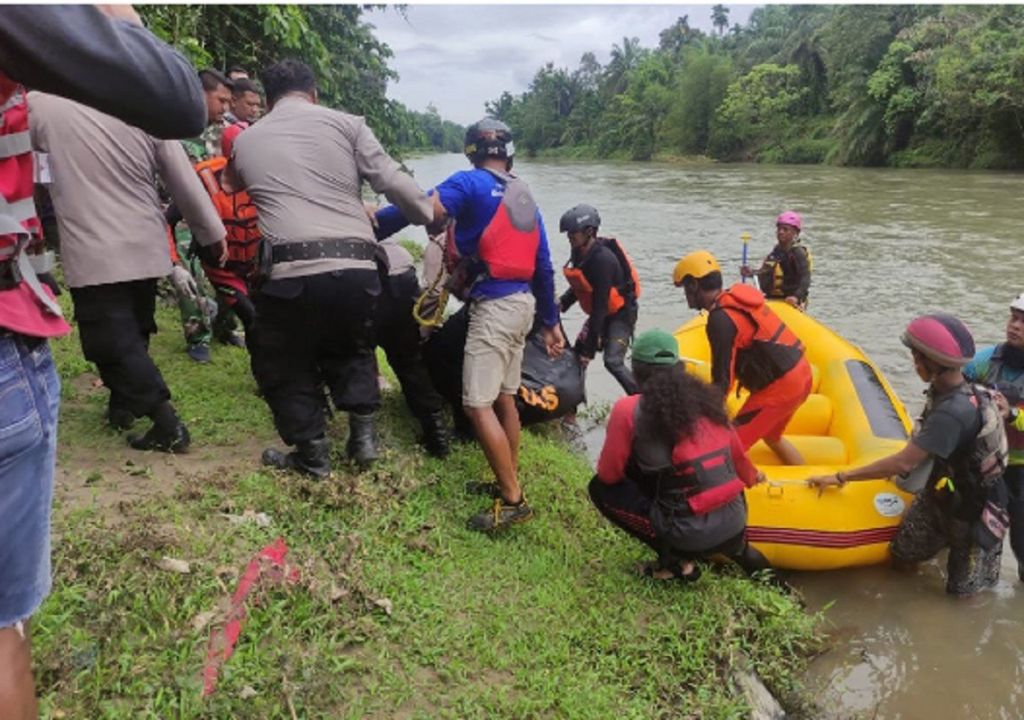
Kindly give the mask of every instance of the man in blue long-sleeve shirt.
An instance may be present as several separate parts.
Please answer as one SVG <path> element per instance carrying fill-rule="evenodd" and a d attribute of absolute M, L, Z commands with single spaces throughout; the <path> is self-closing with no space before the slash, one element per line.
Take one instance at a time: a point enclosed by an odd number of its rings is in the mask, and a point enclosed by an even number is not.
<path fill-rule="evenodd" d="M 461 296 L 471 305 L 463 374 L 463 405 L 496 478 L 493 506 L 470 519 L 470 528 L 489 531 L 530 519 L 533 513 L 519 485 L 517 474 L 520 422 L 514 398 L 520 384 L 522 354 L 526 337 L 537 318 L 550 355 L 558 355 L 564 346 L 554 290 L 553 270 L 543 220 L 526 184 L 510 173 L 514 149 L 510 128 L 498 121 L 486 118 L 468 128 L 464 150 L 475 168 L 456 173 L 435 188 L 436 196 L 454 226 L 455 245 L 461 260 L 453 276 L 462 279 Z M 397 208 L 389 207 L 377 213 L 378 237 L 388 236 L 407 224 Z"/>

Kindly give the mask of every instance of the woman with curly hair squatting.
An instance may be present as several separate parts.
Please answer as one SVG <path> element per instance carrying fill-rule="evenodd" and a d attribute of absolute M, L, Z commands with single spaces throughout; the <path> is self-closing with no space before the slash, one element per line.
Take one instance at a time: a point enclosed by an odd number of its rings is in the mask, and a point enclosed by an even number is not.
<path fill-rule="evenodd" d="M 644 573 L 658 579 L 696 580 L 700 573 L 694 561 L 718 554 L 732 558 L 749 574 L 770 567 L 765 557 L 747 542 L 745 534 L 747 512 L 743 490 L 765 480 L 748 458 L 726 415 L 721 390 L 688 374 L 679 359 L 675 337 L 659 329 L 640 334 L 633 347 L 632 366 L 642 394 L 620 398 L 611 411 L 596 474 L 589 487 L 592 502 L 608 520 L 654 549 L 659 560 L 646 566 Z"/>

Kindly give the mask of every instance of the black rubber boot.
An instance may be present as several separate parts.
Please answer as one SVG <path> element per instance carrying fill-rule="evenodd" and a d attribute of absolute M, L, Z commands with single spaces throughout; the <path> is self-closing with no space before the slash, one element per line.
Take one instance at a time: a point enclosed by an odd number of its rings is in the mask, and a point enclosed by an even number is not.
<path fill-rule="evenodd" d="M 179 419 L 173 407 L 169 402 L 165 402 L 151 414 L 154 424 L 143 436 L 131 435 L 127 438 L 129 446 L 138 450 L 154 450 L 170 453 L 184 453 L 188 451 L 190 444 L 190 436 L 186 427 Z"/>
<path fill-rule="evenodd" d="M 293 470 L 317 479 L 324 479 L 330 475 L 331 469 L 329 452 L 330 448 L 329 443 L 326 438 L 322 437 L 298 443 L 294 451 L 287 453 L 271 448 L 264 450 L 262 457 L 262 464 L 282 470 Z"/>
<path fill-rule="evenodd" d="M 427 451 L 431 456 L 442 459 L 448 456 L 450 452 L 450 438 L 443 411 L 439 410 L 421 417 L 420 421 L 423 432 L 423 443 Z"/>
<path fill-rule="evenodd" d="M 379 458 L 375 426 L 375 413 L 361 415 L 351 412 L 349 416 L 349 437 L 347 445 L 347 455 L 362 468 L 366 468 Z"/>

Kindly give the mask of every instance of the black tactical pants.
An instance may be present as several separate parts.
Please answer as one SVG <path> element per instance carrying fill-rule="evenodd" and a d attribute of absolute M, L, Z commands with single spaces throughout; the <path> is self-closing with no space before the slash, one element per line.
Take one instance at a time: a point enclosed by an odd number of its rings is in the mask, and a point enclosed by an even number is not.
<path fill-rule="evenodd" d="M 632 372 L 625 363 L 625 356 L 633 337 L 637 316 L 637 307 L 635 303 L 631 303 L 615 314 L 606 319 L 603 334 L 603 359 L 605 367 L 615 378 L 626 393 L 632 395 L 639 393 L 639 386 Z"/>
<path fill-rule="evenodd" d="M 149 416 L 171 396 L 158 368 L 148 354 L 149 336 L 157 330 L 155 319 L 156 278 L 70 289 L 84 357 L 96 365 L 102 380 L 110 391 L 110 409 L 130 411 L 136 417 Z"/>
<path fill-rule="evenodd" d="M 360 414 L 370 414 L 380 406 L 374 350 L 376 340 L 375 315 L 381 287 L 377 270 L 352 269 L 302 277 L 267 281 L 253 296 L 256 316 L 248 342 L 254 376 L 273 414 L 275 425 L 283 440 L 290 445 L 320 437 L 325 431 L 323 386 L 327 386 L 337 409 Z"/>
<path fill-rule="evenodd" d="M 379 344 L 385 352 L 389 364 L 397 376 L 407 405 L 414 416 L 419 418 L 442 409 L 443 399 L 434 387 L 422 357 L 419 328 L 412 315 L 413 306 L 419 293 L 419 287 L 414 270 L 390 277 L 380 297 L 378 308 L 377 338 Z"/>

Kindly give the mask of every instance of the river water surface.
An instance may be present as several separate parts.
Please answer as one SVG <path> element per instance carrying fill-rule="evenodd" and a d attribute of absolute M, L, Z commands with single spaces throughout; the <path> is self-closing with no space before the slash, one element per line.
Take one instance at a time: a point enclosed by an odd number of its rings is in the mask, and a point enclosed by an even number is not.
<path fill-rule="evenodd" d="M 718 256 L 727 284 L 738 280 L 742 232 L 751 232 L 750 257 L 754 264 L 774 245 L 774 217 L 784 209 L 795 209 L 804 217 L 804 239 L 815 261 L 809 312 L 864 349 L 880 367 L 914 417 L 921 408 L 924 389 L 898 336 L 914 315 L 941 309 L 958 315 L 970 327 L 979 346 L 1002 340 L 1009 301 L 1024 289 L 1020 236 L 1024 230 L 1024 177 L 1012 174 L 928 170 L 852 169 L 810 166 L 686 165 L 517 160 L 517 172 L 530 184 L 546 222 L 556 269 L 569 258 L 568 242 L 557 231 L 560 214 L 581 201 L 599 208 L 603 234 L 620 238 L 636 262 L 643 288 L 638 331 L 657 327 L 672 331 L 693 315 L 670 279 L 675 261 L 687 252 L 704 247 Z M 999 587 L 965 601 L 944 596 L 944 556 L 907 575 L 882 567 L 794 575 L 793 581 L 805 595 L 810 610 L 823 609 L 835 641 L 833 649 L 813 661 L 807 683 L 832 718 L 1024 718 L 1024 585 L 1017 581 L 1017 565 L 1007 545 Z M 431 155 L 408 162 L 422 186 L 429 187 L 468 165 L 460 155 Z M 587 372 L 590 404 L 613 402 L 622 392 L 598 360 Z M 576 307 L 563 318 L 571 341 L 584 317 Z M 601 428 L 587 437 L 592 456 L 601 443 Z M 555 283 L 560 293 L 567 285 L 559 273 Z"/>

